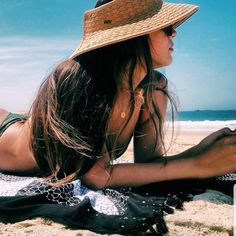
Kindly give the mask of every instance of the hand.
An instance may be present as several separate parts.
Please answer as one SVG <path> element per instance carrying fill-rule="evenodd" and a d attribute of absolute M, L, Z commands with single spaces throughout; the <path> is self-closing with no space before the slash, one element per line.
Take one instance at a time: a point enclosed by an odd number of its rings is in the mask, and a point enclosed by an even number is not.
<path fill-rule="evenodd" d="M 206 148 L 210 146 L 215 142 L 220 139 L 227 136 L 231 136 L 236 134 L 236 130 L 233 131 L 228 128 L 225 128 L 221 129 L 211 134 L 205 138 L 197 145 L 201 150 L 202 151 L 206 149 Z"/>
<path fill-rule="evenodd" d="M 225 128 L 211 134 L 201 141 L 198 145 L 194 147 L 195 154 L 197 155 L 196 162 L 196 167 L 199 168 L 200 178 L 206 178 L 215 176 L 219 176 L 236 170 L 236 130 L 233 131 L 227 128 Z"/>

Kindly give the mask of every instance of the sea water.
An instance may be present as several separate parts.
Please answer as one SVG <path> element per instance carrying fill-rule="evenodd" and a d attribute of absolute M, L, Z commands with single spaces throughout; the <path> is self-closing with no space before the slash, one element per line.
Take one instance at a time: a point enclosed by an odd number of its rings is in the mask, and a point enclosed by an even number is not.
<path fill-rule="evenodd" d="M 223 121 L 236 120 L 236 110 L 198 110 L 194 111 L 183 111 L 179 112 L 179 120 L 182 121 Z"/>
<path fill-rule="evenodd" d="M 226 127 L 228 127 L 233 130 L 236 129 L 236 110 L 196 110 L 194 111 L 182 111 L 177 114 L 175 118 L 176 122 L 180 128 L 184 129 L 185 130 L 200 130 L 198 131 L 205 130 L 213 131 Z"/>

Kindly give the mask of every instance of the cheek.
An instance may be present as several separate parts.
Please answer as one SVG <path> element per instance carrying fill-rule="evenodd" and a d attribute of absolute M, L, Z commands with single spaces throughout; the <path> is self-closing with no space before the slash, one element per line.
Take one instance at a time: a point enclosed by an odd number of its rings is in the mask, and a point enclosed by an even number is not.
<path fill-rule="evenodd" d="M 153 64 L 154 67 L 158 67 L 159 65 L 159 67 L 165 65 L 167 62 L 167 54 L 163 48 L 155 47 L 153 49 L 152 47 L 151 53 Z"/>
<path fill-rule="evenodd" d="M 153 64 L 154 67 L 161 67 L 169 65 L 172 61 L 172 56 L 170 50 L 169 51 L 170 45 L 170 41 L 162 31 L 158 31 L 158 32 L 151 34 L 150 35 L 150 47 Z"/>
<path fill-rule="evenodd" d="M 153 60 L 159 60 L 161 57 L 162 56 L 162 52 L 160 51 L 162 51 L 161 47 L 159 47 L 158 43 L 155 43 L 155 45 L 153 44 L 151 48 L 151 55 Z"/>
<path fill-rule="evenodd" d="M 151 54 L 154 68 L 155 67 L 161 67 L 169 65 L 172 61 L 172 56 L 170 51 L 168 45 L 163 45 L 163 44 L 159 46 L 158 43 L 151 48 Z"/>

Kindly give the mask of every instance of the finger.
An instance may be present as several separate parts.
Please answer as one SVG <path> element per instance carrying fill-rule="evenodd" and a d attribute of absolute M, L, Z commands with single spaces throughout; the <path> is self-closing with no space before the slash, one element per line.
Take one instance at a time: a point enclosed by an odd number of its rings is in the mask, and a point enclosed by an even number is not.
<path fill-rule="evenodd" d="M 231 135 L 236 135 L 236 130 L 232 130 L 227 127 L 224 128 L 219 130 L 215 132 L 208 136 L 212 139 L 215 139 L 216 140 L 222 137 L 228 136 Z"/>
<path fill-rule="evenodd" d="M 222 129 L 221 129 L 218 131 L 220 136 L 220 134 L 223 136 L 232 135 L 236 134 L 236 129 L 234 130 L 229 129 L 231 128 L 226 127 Z"/>
<path fill-rule="evenodd" d="M 236 135 L 231 135 L 229 136 L 225 136 L 220 139 L 220 141 L 224 144 L 233 144 L 235 147 L 236 149 Z"/>
<path fill-rule="evenodd" d="M 212 143 L 225 136 L 228 136 L 231 131 L 229 128 L 224 128 L 222 129 L 212 133 L 206 137 L 203 141 L 208 143 Z"/>

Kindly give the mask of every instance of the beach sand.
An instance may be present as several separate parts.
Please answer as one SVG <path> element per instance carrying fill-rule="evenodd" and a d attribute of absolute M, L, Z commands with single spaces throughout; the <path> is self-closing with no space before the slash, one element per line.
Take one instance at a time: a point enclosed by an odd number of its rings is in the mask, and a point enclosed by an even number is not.
<path fill-rule="evenodd" d="M 195 196 L 193 201 L 184 204 L 184 210 L 175 210 L 174 214 L 165 216 L 169 231 L 168 235 L 173 236 L 199 236 L 203 235 L 220 236 L 233 235 L 233 211 L 232 198 L 217 191 L 209 190 L 206 193 Z M 84 230 L 71 230 L 60 224 L 55 223 L 49 220 L 38 218 L 33 220 L 28 220 L 14 224 L 4 224 L 0 223 L 0 235 L 9 236 L 77 236 L 84 235 L 88 236 L 99 235 L 92 232 Z M 204 130 L 200 131 L 196 130 L 183 130 L 176 134 L 172 145 L 169 151 L 169 155 L 174 154 L 185 150 L 196 144 L 211 132 Z M 132 158 L 132 147 L 130 146 L 122 159 L 126 160 Z"/>
<path fill-rule="evenodd" d="M 214 236 L 233 235 L 233 199 L 229 196 L 217 191 L 212 190 L 208 190 L 204 193 L 194 197 L 193 201 L 184 203 L 184 211 L 176 210 L 173 215 L 168 215 L 165 217 L 169 230 L 169 235 L 184 236 L 199 236 L 208 235 Z M 200 130 L 202 131 L 194 130 L 182 130 L 175 138 L 172 146 L 168 154 L 174 154 L 187 149 L 197 144 L 205 137 L 210 134 L 214 130 Z"/>

